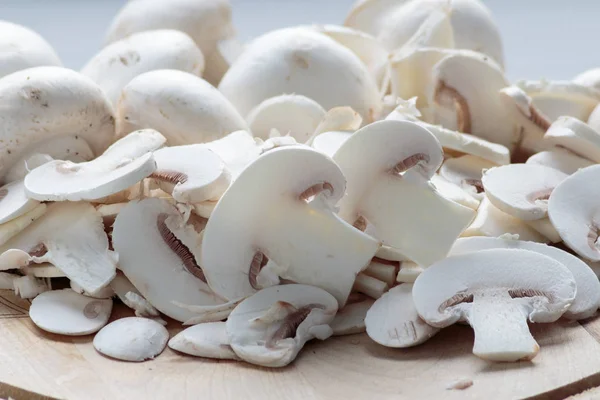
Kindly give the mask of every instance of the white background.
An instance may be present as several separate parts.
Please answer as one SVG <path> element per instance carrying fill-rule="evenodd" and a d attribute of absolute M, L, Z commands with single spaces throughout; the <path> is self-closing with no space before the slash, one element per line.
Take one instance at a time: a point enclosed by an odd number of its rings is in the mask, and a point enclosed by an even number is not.
<path fill-rule="evenodd" d="M 514 79 L 528 78 L 569 79 L 580 72 L 593 67 L 600 67 L 600 0 L 484 0 L 494 15 L 503 37 L 509 78 Z M 127 0 L 0 0 L 0 18 L 23 24 L 39 32 L 55 47 L 66 66 L 78 69 L 102 46 L 105 32 L 112 18 Z M 269 30 L 289 25 L 312 23 L 341 23 L 355 0 L 231 0 L 234 11 L 234 19 L 240 38 L 246 40 Z"/>

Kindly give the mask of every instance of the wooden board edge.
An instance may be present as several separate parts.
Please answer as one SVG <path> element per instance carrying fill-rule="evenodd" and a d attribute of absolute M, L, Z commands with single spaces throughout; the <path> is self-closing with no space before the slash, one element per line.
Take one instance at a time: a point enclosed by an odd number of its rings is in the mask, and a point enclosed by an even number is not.
<path fill-rule="evenodd" d="M 0 399 L 30 400 L 60 400 L 60 399 L 43 395 L 14 386 L 10 385 L 6 383 L 0 382 Z"/>

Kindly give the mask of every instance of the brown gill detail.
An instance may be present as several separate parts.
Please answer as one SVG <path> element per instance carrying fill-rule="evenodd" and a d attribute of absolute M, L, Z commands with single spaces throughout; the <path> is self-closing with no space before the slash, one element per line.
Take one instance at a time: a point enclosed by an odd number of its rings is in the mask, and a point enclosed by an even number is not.
<path fill-rule="evenodd" d="M 322 183 L 318 183 L 310 187 L 303 192 L 299 195 L 299 199 L 303 201 L 309 201 L 320 193 L 326 190 L 332 195 L 334 190 L 332 185 L 326 181 Z"/>
<path fill-rule="evenodd" d="M 424 153 L 419 153 L 412 155 L 403 160 L 398 163 L 391 169 L 391 173 L 398 175 L 422 163 L 427 163 L 430 161 L 430 157 Z"/>
<path fill-rule="evenodd" d="M 354 223 L 353 226 L 355 228 L 364 233 L 367 228 L 367 224 L 368 224 L 366 220 L 363 216 L 359 216 Z"/>
<path fill-rule="evenodd" d="M 440 313 L 443 313 L 447 308 L 455 306 L 461 303 L 472 303 L 474 298 L 473 294 L 466 292 L 461 292 L 456 294 L 441 304 L 438 309 Z"/>
<path fill-rule="evenodd" d="M 481 179 L 465 179 L 461 182 L 466 185 L 472 186 L 476 189 L 476 193 L 480 194 L 485 192 L 485 190 Z"/>
<path fill-rule="evenodd" d="M 188 181 L 188 176 L 185 174 L 180 172 L 168 170 L 157 170 L 149 177 L 160 181 L 167 182 L 173 184 L 182 184 Z"/>
<path fill-rule="evenodd" d="M 529 106 L 529 111 L 530 115 L 528 119 L 537 126 L 544 131 L 547 131 L 551 125 L 551 121 L 544 115 L 541 112 L 538 108 L 531 104 Z"/>
<path fill-rule="evenodd" d="M 596 251 L 599 251 L 597 243 L 600 233 L 600 227 L 596 222 L 592 221 L 589 227 L 589 231 L 587 237 L 590 248 Z"/>
<path fill-rule="evenodd" d="M 275 347 L 278 341 L 287 338 L 293 338 L 296 334 L 297 329 L 302 322 L 306 319 L 312 310 L 316 308 L 320 309 L 324 309 L 323 306 L 316 304 L 309 304 L 309 305 L 302 307 L 291 313 L 284 319 L 281 325 L 266 342 L 266 347 L 271 348 Z"/>
<path fill-rule="evenodd" d="M 250 265 L 248 276 L 249 282 L 252 288 L 256 290 L 260 290 L 262 288 L 258 285 L 257 278 L 263 267 L 268 263 L 268 258 L 263 252 L 257 251 L 254 255 Z"/>
<path fill-rule="evenodd" d="M 468 103 L 464 96 L 454 88 L 447 85 L 444 81 L 440 80 L 436 87 L 434 95 L 434 101 L 438 104 L 442 104 L 445 96 L 452 99 L 456 110 L 457 124 L 457 131 L 464 133 L 471 133 L 472 128 L 470 110 Z"/>
<path fill-rule="evenodd" d="M 507 291 L 511 297 L 512 298 L 516 298 L 533 297 L 540 296 L 549 298 L 551 297 L 544 292 L 536 289 L 511 289 Z"/>
<path fill-rule="evenodd" d="M 32 257 L 42 257 L 49 251 L 44 243 L 41 243 L 36 246 L 27 252 Z"/>

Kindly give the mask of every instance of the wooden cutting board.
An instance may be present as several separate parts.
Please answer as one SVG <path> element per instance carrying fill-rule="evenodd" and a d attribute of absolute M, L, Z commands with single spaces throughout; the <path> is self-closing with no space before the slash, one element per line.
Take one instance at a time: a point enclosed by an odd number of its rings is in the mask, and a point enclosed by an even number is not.
<path fill-rule="evenodd" d="M 259 399 L 263 400 L 308 399 L 378 399 L 520 399 L 525 398 L 560 399 L 600 385 L 600 319 L 592 319 L 580 324 L 564 321 L 553 324 L 535 324 L 531 330 L 541 346 L 541 352 L 533 361 L 507 364 L 485 362 L 472 355 L 473 333 L 468 326 L 454 326 L 444 330 L 426 344 L 410 349 L 388 349 L 375 344 L 365 334 L 335 338 L 322 342 L 315 341 L 307 345 L 292 366 L 281 369 L 263 369 L 240 362 L 223 362 L 184 356 L 167 349 L 155 360 L 142 363 L 125 363 L 103 357 L 94 350 L 91 336 L 71 338 L 48 334 L 36 328 L 27 317 L 28 302 L 15 298 L 12 293 L 2 291 L 0 298 L 0 398 L 12 397 L 17 400 L 54 398 L 65 399 Z M 463 390 L 447 390 L 457 380 L 472 381 L 472 386 Z M 119 317 L 132 315 L 126 307 L 117 307 L 113 314 Z M 178 324 L 171 323 L 169 327 L 172 333 L 179 331 Z"/>

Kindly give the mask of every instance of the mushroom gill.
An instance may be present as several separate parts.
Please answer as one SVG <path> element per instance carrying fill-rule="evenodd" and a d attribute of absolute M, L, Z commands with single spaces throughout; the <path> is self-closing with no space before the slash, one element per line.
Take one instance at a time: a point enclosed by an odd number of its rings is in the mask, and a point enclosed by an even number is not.
<path fill-rule="evenodd" d="M 471 133 L 471 118 L 469 105 L 465 97 L 456 89 L 447 85 L 444 81 L 439 81 L 435 89 L 434 98 L 436 103 L 441 104 L 448 98 L 451 99 L 456 110 L 457 124 L 457 131 L 464 133 Z"/>
<path fill-rule="evenodd" d="M 248 276 L 249 282 L 253 289 L 259 290 L 262 288 L 258 285 L 257 278 L 263 267 L 266 265 L 269 260 L 267 256 L 263 253 L 261 251 L 257 251 L 254 255 L 250 265 Z"/>
<path fill-rule="evenodd" d="M 188 181 L 188 176 L 184 173 L 175 171 L 167 170 L 157 170 L 149 177 L 157 180 L 167 182 L 173 184 L 182 184 Z"/>
<path fill-rule="evenodd" d="M 324 309 L 324 307 L 318 304 L 310 304 L 297 309 L 286 316 L 281 325 L 266 342 L 266 348 L 274 348 L 279 340 L 294 337 L 299 326 L 308 316 L 314 308 Z"/>
<path fill-rule="evenodd" d="M 334 190 L 330 183 L 326 182 L 321 182 L 323 183 L 318 183 L 310 187 L 304 191 L 299 195 L 299 199 L 303 201 L 310 202 L 316 196 L 320 193 L 326 190 L 332 195 Z"/>
<path fill-rule="evenodd" d="M 391 169 L 391 173 L 394 174 L 399 175 L 408 170 L 418 165 L 423 162 L 427 163 L 431 160 L 428 154 L 422 153 L 419 153 L 412 155 L 403 160 L 398 163 Z"/>
<path fill-rule="evenodd" d="M 439 307 L 439 312 L 444 312 L 448 308 L 457 305 L 461 303 L 473 303 L 474 297 L 472 293 L 465 292 L 461 292 L 456 294 L 442 303 Z"/>

